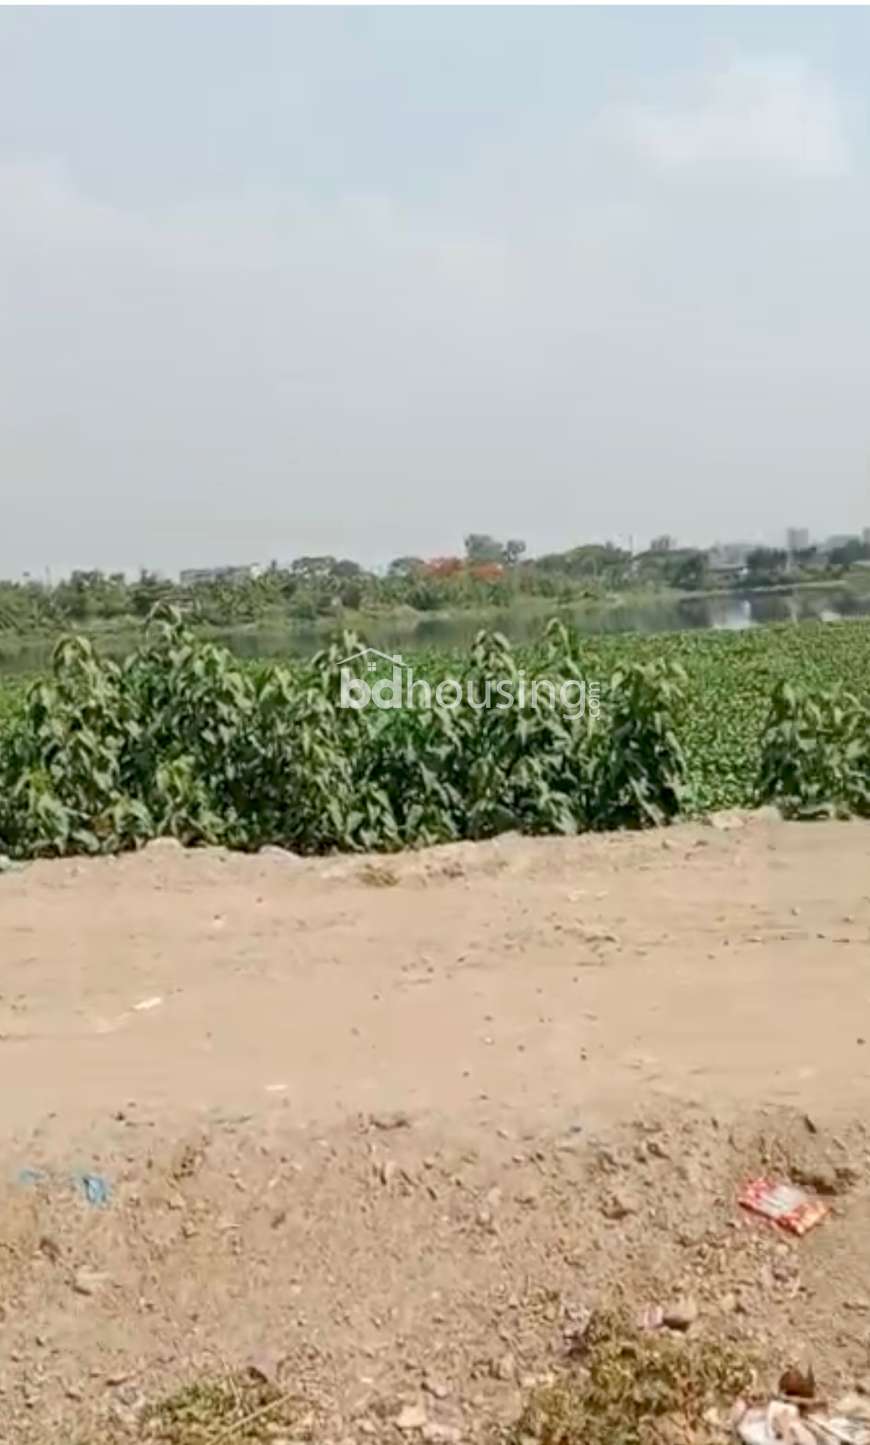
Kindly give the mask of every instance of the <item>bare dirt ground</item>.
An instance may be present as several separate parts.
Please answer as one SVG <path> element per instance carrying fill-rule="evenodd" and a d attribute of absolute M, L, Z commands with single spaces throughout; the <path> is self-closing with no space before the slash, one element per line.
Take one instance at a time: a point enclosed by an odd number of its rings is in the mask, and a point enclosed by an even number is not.
<path fill-rule="evenodd" d="M 379 859 L 297 860 L 276 850 L 250 857 L 158 844 L 115 860 L 45 862 L 0 877 L 0 1441 L 95 1441 L 135 1434 L 142 1406 L 191 1376 L 255 1367 L 300 1395 L 300 1420 L 281 1439 L 476 1442 L 516 1417 L 533 1383 L 552 1377 L 587 1310 L 618 1300 L 632 1310 L 689 1296 L 699 1315 L 691 1329 L 749 1341 L 773 1367 L 810 1357 L 827 1388 L 870 1381 L 870 967 L 870 825 L 782 823 L 761 814 L 726 829 L 687 825 L 648 835 L 497 841 Z M 831 1217 L 799 1242 L 740 1212 L 739 1184 L 761 1172 L 802 1174 L 830 1196 Z M 79 1174 L 101 1175 L 112 1191 L 104 1208 L 86 1202 Z"/>

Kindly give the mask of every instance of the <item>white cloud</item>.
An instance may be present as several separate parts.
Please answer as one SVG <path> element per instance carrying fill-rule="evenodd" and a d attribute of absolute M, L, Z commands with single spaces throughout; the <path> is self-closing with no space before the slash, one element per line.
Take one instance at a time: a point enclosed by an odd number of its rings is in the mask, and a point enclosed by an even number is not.
<path fill-rule="evenodd" d="M 761 60 L 739 60 L 717 71 L 706 73 L 684 104 L 670 108 L 633 108 L 622 113 L 621 127 L 635 145 L 657 165 L 670 169 L 717 166 L 760 167 L 802 176 L 824 177 L 841 175 L 849 169 L 849 153 L 840 106 L 826 81 L 799 58 L 772 57 Z"/>

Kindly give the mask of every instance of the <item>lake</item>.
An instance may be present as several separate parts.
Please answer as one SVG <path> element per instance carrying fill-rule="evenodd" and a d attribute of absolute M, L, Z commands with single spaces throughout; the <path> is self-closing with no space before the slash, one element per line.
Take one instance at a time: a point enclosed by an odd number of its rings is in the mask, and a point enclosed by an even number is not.
<path fill-rule="evenodd" d="M 407 623 L 386 620 L 366 622 L 366 641 L 387 650 L 410 645 L 443 648 L 466 647 L 482 625 L 501 632 L 514 643 L 538 639 L 550 615 L 574 624 L 578 631 L 593 634 L 638 632 L 648 634 L 689 630 L 738 630 L 774 623 L 837 620 L 870 616 L 870 594 L 857 594 L 842 588 L 785 591 L 745 592 L 705 597 L 656 600 L 648 596 L 635 601 L 630 598 L 597 606 L 587 603 L 547 608 L 520 606 L 494 614 L 461 614 L 451 617 L 422 617 L 410 630 Z M 306 641 L 306 649 L 322 646 L 322 638 L 312 634 Z"/>
<path fill-rule="evenodd" d="M 362 629 L 368 644 L 390 651 L 421 647 L 445 649 L 466 648 L 483 625 L 502 632 L 514 643 L 538 640 L 549 617 L 558 616 L 588 634 L 639 633 L 649 634 L 691 630 L 737 630 L 775 623 L 837 620 L 870 616 L 870 592 L 862 595 L 841 587 L 787 591 L 744 592 L 704 597 L 622 599 L 605 604 L 521 605 L 496 613 L 464 613 L 451 616 L 422 616 L 409 624 L 407 619 L 367 619 Z M 324 630 L 297 624 L 291 628 L 269 626 L 228 629 L 215 635 L 238 655 L 248 658 L 308 655 L 324 645 Z M 41 672 L 47 668 L 56 639 L 21 638 L 6 633 L 0 653 L 0 672 L 8 674 Z M 135 644 L 137 634 L 129 628 L 121 634 L 96 637 L 96 645 L 109 656 L 123 657 Z"/>

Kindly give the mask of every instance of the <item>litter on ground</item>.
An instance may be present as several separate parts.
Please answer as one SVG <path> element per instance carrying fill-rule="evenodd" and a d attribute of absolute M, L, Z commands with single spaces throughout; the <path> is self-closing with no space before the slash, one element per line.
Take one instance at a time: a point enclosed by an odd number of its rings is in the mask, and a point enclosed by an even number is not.
<path fill-rule="evenodd" d="M 828 1214 L 828 1206 L 820 1200 L 813 1198 L 800 1188 L 786 1183 L 779 1183 L 763 1178 L 758 1178 L 747 1183 L 738 1199 L 741 1206 L 774 1222 L 795 1235 L 802 1236 L 821 1221 Z"/>
<path fill-rule="evenodd" d="M 870 1445 L 870 1401 L 855 1395 L 849 1395 L 836 1402 L 830 1412 L 826 1412 L 808 1402 L 804 1405 L 774 1399 L 765 1407 L 748 1407 L 741 1401 L 735 1409 L 734 1422 L 736 1434 L 745 1445 L 776 1445 L 779 1441 L 787 1445 Z"/>
<path fill-rule="evenodd" d="M 96 1174 L 84 1173 L 77 1176 L 77 1181 L 83 1192 L 88 1203 L 93 1206 L 105 1207 L 109 1202 L 110 1188 L 108 1183 L 103 1176 Z"/>

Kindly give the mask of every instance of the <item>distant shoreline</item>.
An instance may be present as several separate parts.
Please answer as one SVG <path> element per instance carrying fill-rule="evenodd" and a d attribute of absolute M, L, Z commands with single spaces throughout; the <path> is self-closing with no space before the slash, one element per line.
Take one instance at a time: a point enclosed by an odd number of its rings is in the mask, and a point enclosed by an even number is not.
<path fill-rule="evenodd" d="M 655 623 L 660 613 L 694 604 L 712 604 L 825 594 L 860 598 L 870 596 L 870 577 L 848 576 L 834 580 L 797 581 L 750 588 L 711 588 L 695 591 L 644 587 L 592 597 L 563 598 L 509 595 L 501 602 L 473 608 L 454 607 L 425 611 L 403 606 L 364 611 L 337 609 L 335 614 L 305 621 L 287 614 L 267 614 L 255 620 L 224 624 L 194 623 L 197 636 L 223 644 L 250 660 L 309 654 L 343 629 L 357 632 L 370 640 L 380 635 L 384 645 L 451 646 L 450 628 L 457 629 L 456 642 L 467 640 L 471 629 L 500 625 L 519 641 L 535 641 L 538 629 L 549 617 L 560 616 L 576 621 L 612 618 L 637 610 L 640 625 L 624 629 L 643 631 L 642 614 Z M 70 630 L 86 637 L 109 655 L 120 659 L 133 649 L 141 636 L 143 621 L 124 617 L 54 630 L 0 631 L 0 673 L 10 677 L 45 671 L 58 638 Z M 686 629 L 666 625 L 647 629 L 653 631 L 695 630 L 688 616 Z M 755 619 L 752 625 L 764 625 L 768 619 Z M 613 629 L 589 627 L 590 633 Z M 711 619 L 711 628 L 723 625 Z"/>

